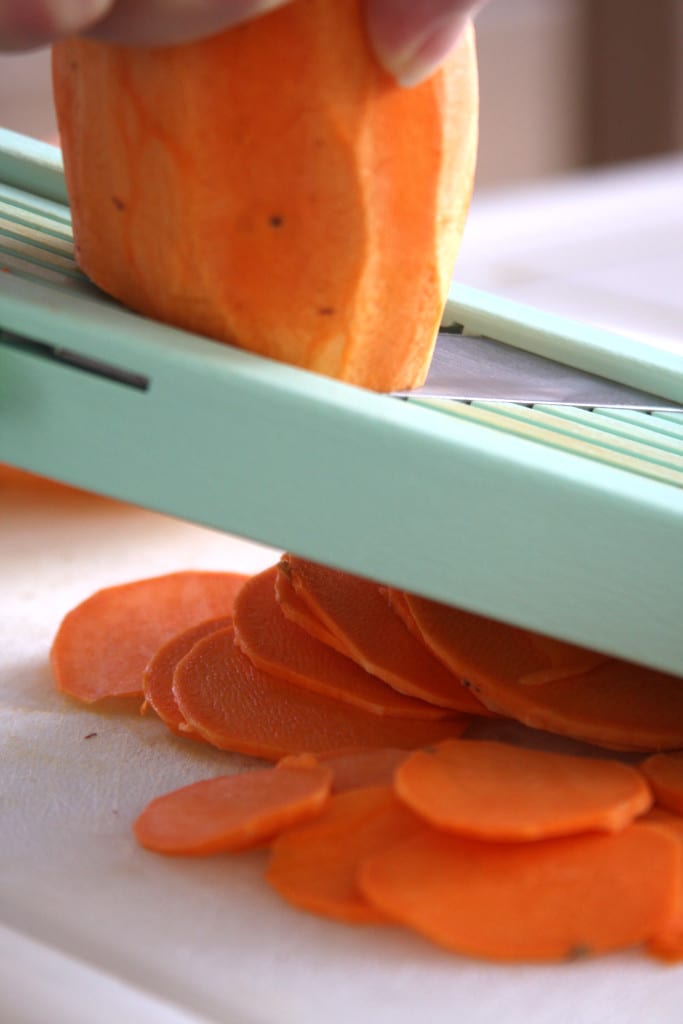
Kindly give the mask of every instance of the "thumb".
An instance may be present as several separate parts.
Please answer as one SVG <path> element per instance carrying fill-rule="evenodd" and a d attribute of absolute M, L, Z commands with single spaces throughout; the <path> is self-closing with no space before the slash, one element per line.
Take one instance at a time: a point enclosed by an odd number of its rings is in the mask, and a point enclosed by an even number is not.
<path fill-rule="evenodd" d="M 116 43 L 157 46 L 174 44 L 202 38 L 281 6 L 290 0 L 198 0 L 131 0 L 116 0 L 110 13 L 96 24 L 88 34 L 94 37 Z"/>
<path fill-rule="evenodd" d="M 371 41 L 381 63 L 402 85 L 412 86 L 427 78 L 448 54 L 457 41 L 468 19 L 479 4 L 473 0 L 367 0 L 367 24 Z"/>
<path fill-rule="evenodd" d="M 115 0 L 33 0 L 29 3 L 24 0 L 0 0 L 0 51 L 15 51 L 28 50 L 46 45 L 58 37 L 83 30 L 107 13 Z"/>

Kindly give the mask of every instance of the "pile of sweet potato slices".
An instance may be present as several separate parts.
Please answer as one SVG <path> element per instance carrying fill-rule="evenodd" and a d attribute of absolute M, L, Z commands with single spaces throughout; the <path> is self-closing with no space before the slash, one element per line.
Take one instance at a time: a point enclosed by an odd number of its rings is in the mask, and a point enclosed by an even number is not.
<path fill-rule="evenodd" d="M 113 698 L 140 698 L 179 737 L 268 760 L 271 765 L 199 782 L 159 797 L 142 810 L 133 828 L 140 844 L 158 854 L 208 856 L 269 846 L 266 880 L 294 906 L 348 922 L 400 924 L 457 953 L 505 961 L 553 961 L 637 946 L 662 959 L 683 960 L 683 752 L 683 679 L 631 664 L 289 555 L 251 578 L 230 573 L 181 572 L 102 589 L 65 615 L 51 647 L 51 665 L 58 689 L 87 703 Z M 513 722 L 590 744 L 578 755 L 476 737 L 475 722 Z"/>

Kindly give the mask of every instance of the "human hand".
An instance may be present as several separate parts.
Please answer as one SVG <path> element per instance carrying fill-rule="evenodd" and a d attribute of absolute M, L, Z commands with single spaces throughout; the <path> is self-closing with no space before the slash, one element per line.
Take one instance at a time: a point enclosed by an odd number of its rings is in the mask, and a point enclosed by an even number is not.
<path fill-rule="evenodd" d="M 45 45 L 62 36 L 81 33 L 120 43 L 151 45 L 173 44 L 206 36 L 280 6 L 291 0 L 4 0 L 0 5 L 0 50 L 23 50 Z M 482 1 L 473 0 L 364 0 L 370 38 L 381 62 L 402 84 L 411 85 L 427 76 L 447 54 L 456 41 L 467 18 Z"/>
<path fill-rule="evenodd" d="M 402 85 L 411 86 L 429 76 L 447 55 L 456 43 L 468 19 L 472 17 L 486 0 L 365 0 L 368 29 L 375 50 L 382 64 Z"/>

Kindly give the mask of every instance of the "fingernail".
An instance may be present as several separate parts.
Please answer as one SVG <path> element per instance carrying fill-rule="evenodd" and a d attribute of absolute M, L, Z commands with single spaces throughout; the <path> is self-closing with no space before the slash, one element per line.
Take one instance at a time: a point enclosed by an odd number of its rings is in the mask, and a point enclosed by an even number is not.
<path fill-rule="evenodd" d="M 87 28 L 108 13 L 113 4 L 113 0 L 47 0 L 45 7 L 54 34 L 65 35 L 83 30 Z"/>
<path fill-rule="evenodd" d="M 380 58 L 386 68 L 399 84 L 405 87 L 412 87 L 428 79 L 437 69 L 449 53 L 457 41 L 465 25 L 465 18 L 452 16 L 426 29 L 424 33 L 413 40 L 410 47 L 398 52 L 380 54 Z"/>
<path fill-rule="evenodd" d="M 101 17 L 109 11 L 115 0 L 47 0 L 41 5 L 45 11 L 44 16 L 45 22 L 51 35 L 67 36 L 71 34 L 88 28 Z"/>

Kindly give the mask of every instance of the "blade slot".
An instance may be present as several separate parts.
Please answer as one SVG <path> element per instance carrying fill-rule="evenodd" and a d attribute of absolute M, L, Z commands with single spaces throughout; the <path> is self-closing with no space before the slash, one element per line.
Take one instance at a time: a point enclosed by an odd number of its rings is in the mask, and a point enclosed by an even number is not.
<path fill-rule="evenodd" d="M 110 363 L 77 352 L 67 348 L 55 346 L 45 342 L 19 335 L 6 330 L 0 330 L 0 345 L 14 349 L 32 356 L 55 362 L 73 369 L 103 378 L 115 383 L 143 392 L 148 391 L 152 382 L 149 377 Z"/>

